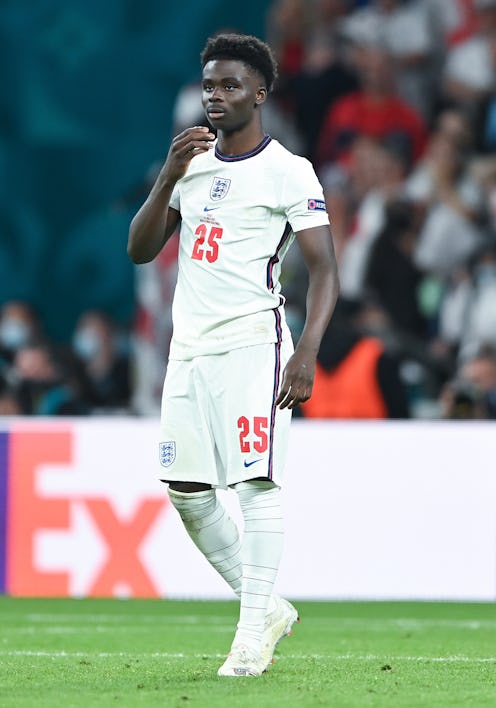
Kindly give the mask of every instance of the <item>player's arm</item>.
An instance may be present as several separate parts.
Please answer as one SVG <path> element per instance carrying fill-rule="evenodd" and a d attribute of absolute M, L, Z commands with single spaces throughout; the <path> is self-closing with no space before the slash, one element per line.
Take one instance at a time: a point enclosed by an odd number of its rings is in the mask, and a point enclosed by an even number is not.
<path fill-rule="evenodd" d="M 134 217 L 130 225 L 127 252 L 134 263 L 145 263 L 154 259 L 174 232 L 180 219 L 180 213 L 175 209 L 169 207 L 171 196 L 175 185 L 180 178 L 184 176 L 192 159 L 196 155 L 207 151 L 213 146 L 214 134 L 206 127 L 194 127 L 185 130 L 173 140 L 166 160 L 146 200 Z"/>
<path fill-rule="evenodd" d="M 297 232 L 296 236 L 309 274 L 309 284 L 306 301 L 306 318 L 304 327 L 294 353 L 286 365 L 278 398 L 276 404 L 283 408 L 292 408 L 310 398 L 312 391 L 315 374 L 316 360 L 322 338 L 335 306 L 339 290 L 338 271 L 331 233 L 329 226 L 319 226 Z"/>

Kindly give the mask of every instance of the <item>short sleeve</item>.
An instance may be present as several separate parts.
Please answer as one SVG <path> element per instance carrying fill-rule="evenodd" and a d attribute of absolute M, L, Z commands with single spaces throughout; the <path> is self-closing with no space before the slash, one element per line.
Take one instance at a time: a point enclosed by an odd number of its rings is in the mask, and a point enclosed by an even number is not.
<path fill-rule="evenodd" d="M 180 197 L 178 185 L 176 184 L 174 187 L 169 203 L 169 206 L 179 212 L 180 212 Z"/>
<path fill-rule="evenodd" d="M 282 208 L 294 233 L 310 228 L 329 224 L 322 187 L 310 162 L 304 158 L 297 158 L 288 165 L 283 192 L 283 203 Z"/>

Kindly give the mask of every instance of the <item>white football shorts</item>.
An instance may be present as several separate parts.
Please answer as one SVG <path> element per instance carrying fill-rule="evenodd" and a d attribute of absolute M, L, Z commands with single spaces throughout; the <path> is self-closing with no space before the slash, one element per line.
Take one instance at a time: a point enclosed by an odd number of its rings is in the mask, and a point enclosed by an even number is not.
<path fill-rule="evenodd" d="M 293 343 L 289 340 L 281 343 L 263 344 L 235 349 L 223 354 L 199 356 L 189 360 L 169 360 L 163 389 L 159 450 L 160 478 L 165 481 L 199 482 L 222 488 L 254 478 L 266 478 L 281 486 L 291 419 L 291 410 L 277 408 L 275 403 L 279 390 L 285 365 L 293 352 Z"/>

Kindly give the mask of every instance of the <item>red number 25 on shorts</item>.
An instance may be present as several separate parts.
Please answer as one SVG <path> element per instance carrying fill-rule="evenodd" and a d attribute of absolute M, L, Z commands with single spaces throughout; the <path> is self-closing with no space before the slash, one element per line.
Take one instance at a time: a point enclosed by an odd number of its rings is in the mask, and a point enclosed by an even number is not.
<path fill-rule="evenodd" d="M 268 437 L 267 433 L 268 423 L 268 418 L 256 416 L 253 419 L 253 431 L 255 438 L 253 442 L 253 447 L 256 452 L 261 453 L 265 452 L 268 447 Z M 251 442 L 247 439 L 250 433 L 250 420 L 244 416 L 241 416 L 236 423 L 240 431 L 239 435 L 240 449 L 242 453 L 249 453 L 251 450 Z"/>

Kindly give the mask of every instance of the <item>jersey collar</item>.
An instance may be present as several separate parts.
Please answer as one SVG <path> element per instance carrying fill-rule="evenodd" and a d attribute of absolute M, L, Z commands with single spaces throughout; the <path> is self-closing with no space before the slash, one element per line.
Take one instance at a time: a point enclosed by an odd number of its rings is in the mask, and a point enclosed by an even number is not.
<path fill-rule="evenodd" d="M 215 150 L 215 155 L 219 160 L 227 162 L 232 162 L 244 160 L 255 156 L 265 149 L 272 139 L 270 135 L 266 135 L 263 139 L 254 149 L 247 152 L 236 155 L 231 156 L 225 155 L 220 151 L 216 143 Z"/>

